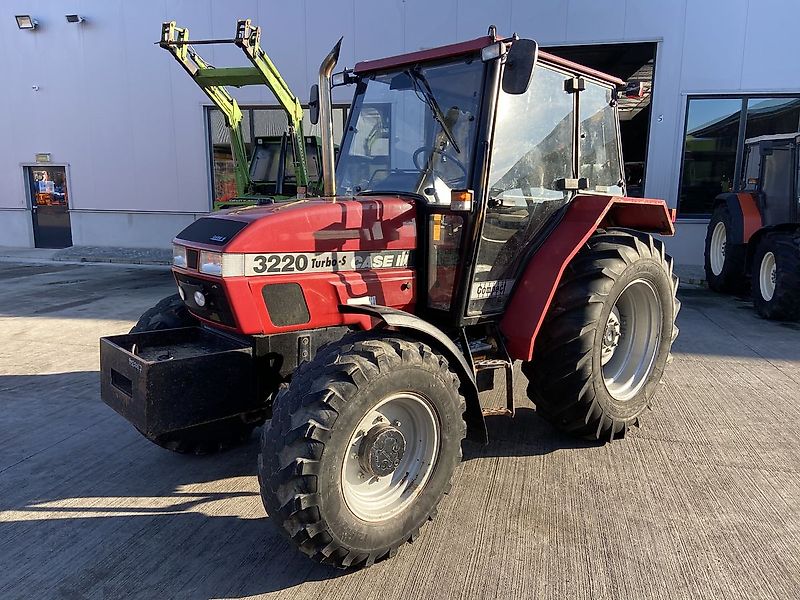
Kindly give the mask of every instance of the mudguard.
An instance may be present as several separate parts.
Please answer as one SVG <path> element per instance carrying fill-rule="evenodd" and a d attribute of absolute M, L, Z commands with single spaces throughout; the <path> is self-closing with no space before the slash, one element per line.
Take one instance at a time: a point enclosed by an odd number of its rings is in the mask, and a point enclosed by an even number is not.
<path fill-rule="evenodd" d="M 526 361 L 531 360 L 536 338 L 564 271 L 571 260 L 589 238 L 598 228 L 621 227 L 665 235 L 674 235 L 675 212 L 662 200 L 586 194 L 575 196 L 560 223 L 531 258 L 516 286 L 500 325 L 511 358 Z"/>
<path fill-rule="evenodd" d="M 718 195 L 715 199 L 714 207 L 722 204 L 726 205 L 732 218 L 732 231 L 727 232 L 727 244 L 747 244 L 758 230 L 762 228 L 762 219 L 755 194 L 748 192 L 729 192 Z"/>
<path fill-rule="evenodd" d="M 456 371 L 463 385 L 466 403 L 465 419 L 467 426 L 467 439 L 481 443 L 487 443 L 488 437 L 485 422 L 481 408 L 474 374 L 465 357 L 452 340 L 440 329 L 412 314 L 395 308 L 377 305 L 341 305 L 340 310 L 344 313 L 363 314 L 378 320 L 385 326 L 401 332 L 405 332 L 422 339 L 446 355 L 449 363 Z"/>

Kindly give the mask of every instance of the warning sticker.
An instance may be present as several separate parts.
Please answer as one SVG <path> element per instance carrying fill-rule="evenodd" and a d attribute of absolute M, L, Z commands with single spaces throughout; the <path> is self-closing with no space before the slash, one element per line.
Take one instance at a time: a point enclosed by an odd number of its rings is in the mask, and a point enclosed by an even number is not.
<path fill-rule="evenodd" d="M 313 273 L 367 270 L 393 268 L 404 268 L 412 265 L 412 252 L 408 250 L 386 250 L 374 252 L 340 252 L 245 254 L 245 276 L 253 276 L 274 275 L 288 273 Z"/>
<path fill-rule="evenodd" d="M 508 296 L 511 292 L 514 281 L 513 279 L 507 279 L 503 280 L 499 280 L 479 282 L 474 282 L 471 289 L 470 300 L 476 300 L 502 298 Z"/>

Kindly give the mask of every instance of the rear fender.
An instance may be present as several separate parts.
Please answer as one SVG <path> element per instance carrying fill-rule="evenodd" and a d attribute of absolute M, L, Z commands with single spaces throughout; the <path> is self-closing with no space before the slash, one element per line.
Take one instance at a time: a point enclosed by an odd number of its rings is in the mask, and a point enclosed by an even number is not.
<path fill-rule="evenodd" d="M 726 232 L 728 244 L 748 244 L 753 236 L 762 228 L 762 220 L 755 194 L 748 192 L 729 193 L 717 195 L 714 202 L 714 208 L 720 205 L 726 205 L 732 220 L 732 231 Z"/>
<path fill-rule="evenodd" d="M 344 313 L 352 313 L 366 315 L 379 321 L 379 326 L 402 332 L 425 342 L 444 354 L 461 381 L 466 401 L 466 410 L 465 415 L 468 439 L 481 443 L 487 443 L 488 437 L 485 422 L 479 400 L 477 386 L 474 373 L 463 354 L 452 340 L 440 329 L 414 315 L 398 309 L 376 305 L 341 305 L 340 310 Z"/>
<path fill-rule="evenodd" d="M 516 286 L 500 325 L 510 356 L 514 359 L 527 361 L 532 359 L 535 340 L 565 269 L 571 260 L 597 229 L 612 227 L 623 227 L 664 235 L 673 235 L 675 214 L 662 200 L 586 194 L 575 196 L 562 220 L 528 262 Z"/>

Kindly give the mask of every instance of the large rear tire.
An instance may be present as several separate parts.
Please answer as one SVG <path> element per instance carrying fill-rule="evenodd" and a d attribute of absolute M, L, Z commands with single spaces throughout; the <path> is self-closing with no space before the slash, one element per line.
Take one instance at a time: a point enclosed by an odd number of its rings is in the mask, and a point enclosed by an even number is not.
<path fill-rule="evenodd" d="M 230 418 L 201 425 L 187 429 L 156 436 L 140 432 L 149 440 L 159 446 L 177 453 L 203 455 L 216 453 L 240 445 L 248 440 L 259 422 L 245 422 L 238 415 Z M 164 298 L 142 315 L 136 325 L 129 332 L 135 333 L 194 326 L 200 322 L 191 314 L 179 296 L 175 294 Z"/>
<path fill-rule="evenodd" d="M 745 272 L 746 246 L 732 239 L 732 217 L 726 204 L 720 204 L 715 208 L 708 225 L 705 243 L 705 276 L 710 289 L 722 293 L 738 293 L 746 289 L 747 283 Z"/>
<path fill-rule="evenodd" d="M 533 360 L 523 364 L 522 368 L 529 380 L 528 393 L 539 414 L 559 428 L 580 437 L 595 440 L 610 440 L 623 436 L 629 426 L 638 423 L 638 417 L 650 403 L 670 356 L 671 345 L 679 332 L 674 322 L 680 306 L 676 296 L 678 281 L 672 272 L 672 260 L 665 252 L 663 243 L 646 234 L 624 230 L 612 230 L 594 234 L 569 265 L 563 277 L 536 341 Z"/>
<path fill-rule="evenodd" d="M 800 231 L 796 232 L 769 232 L 761 239 L 756 249 L 752 266 L 752 278 L 751 287 L 754 306 L 758 314 L 766 319 L 792 321 L 800 320 Z"/>
<path fill-rule="evenodd" d="M 273 407 L 273 418 L 263 429 L 258 471 L 264 507 L 283 535 L 314 560 L 342 568 L 367 566 L 394 555 L 401 545 L 416 538 L 421 526 L 434 517 L 437 506 L 449 487 L 452 474 L 461 457 L 461 444 L 467 430 L 464 421 L 465 401 L 459 390 L 459 380 L 443 357 L 422 342 L 396 337 L 375 338 L 368 334 L 353 334 L 323 351 L 297 369 L 290 384 L 277 395 Z"/>

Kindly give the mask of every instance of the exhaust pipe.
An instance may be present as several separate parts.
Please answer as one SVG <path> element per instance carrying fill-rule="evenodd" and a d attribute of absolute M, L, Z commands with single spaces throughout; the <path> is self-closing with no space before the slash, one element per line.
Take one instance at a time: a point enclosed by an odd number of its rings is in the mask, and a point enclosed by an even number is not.
<path fill-rule="evenodd" d="M 334 147 L 333 130 L 333 122 L 330 77 L 338 60 L 342 39 L 341 37 L 336 44 L 320 65 L 318 81 L 320 124 L 322 146 L 323 196 L 332 196 L 336 194 Z"/>

